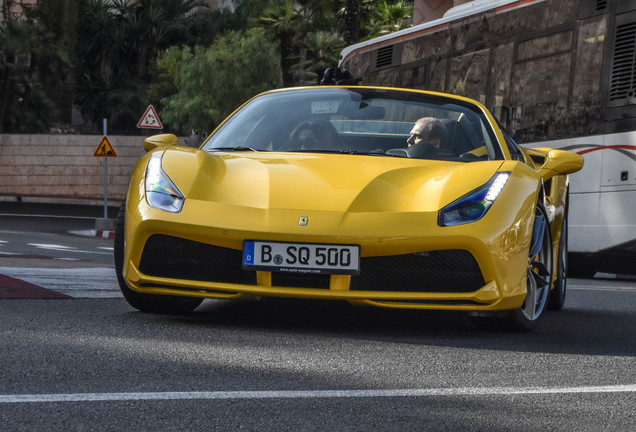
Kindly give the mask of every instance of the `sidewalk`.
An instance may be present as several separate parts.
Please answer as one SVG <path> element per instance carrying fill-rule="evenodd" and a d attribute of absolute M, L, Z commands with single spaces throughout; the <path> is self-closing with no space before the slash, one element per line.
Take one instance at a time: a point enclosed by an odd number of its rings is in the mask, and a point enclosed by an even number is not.
<path fill-rule="evenodd" d="M 45 217 L 75 219 L 80 219 L 84 221 L 81 225 L 83 229 L 71 231 L 74 235 L 97 236 L 105 238 L 114 238 L 114 230 L 104 227 L 113 226 L 122 202 L 116 201 L 109 201 L 107 209 L 107 219 L 104 219 L 104 209 L 103 204 L 93 200 L 65 199 L 51 198 L 23 198 L 19 200 L 14 197 L 0 197 L 0 215 L 17 215 L 31 217 Z M 86 229 L 86 220 L 93 220 L 93 229 Z"/>
<path fill-rule="evenodd" d="M 89 200 L 69 198 L 43 197 L 26 197 L 0 196 L 0 213 L 15 214 L 29 214 L 56 215 L 95 218 L 104 218 L 104 212 L 103 201 L 97 200 Z M 116 218 L 118 210 L 122 202 L 118 201 L 108 200 L 108 217 Z"/>

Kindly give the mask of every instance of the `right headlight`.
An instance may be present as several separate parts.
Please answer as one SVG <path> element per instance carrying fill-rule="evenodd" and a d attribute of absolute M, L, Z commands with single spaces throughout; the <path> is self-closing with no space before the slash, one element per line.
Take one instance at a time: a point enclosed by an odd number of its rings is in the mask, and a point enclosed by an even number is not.
<path fill-rule="evenodd" d="M 502 172 L 496 174 L 489 182 L 467 194 L 440 210 L 438 218 L 438 224 L 443 227 L 471 223 L 477 221 L 483 217 L 500 194 L 508 180 L 510 176 L 510 172 Z"/>
<path fill-rule="evenodd" d="M 145 178 L 145 186 L 146 198 L 150 206 L 165 211 L 173 213 L 178 213 L 182 210 L 185 198 L 174 183 L 164 171 L 161 166 L 162 153 L 153 153 L 147 166 Z"/>

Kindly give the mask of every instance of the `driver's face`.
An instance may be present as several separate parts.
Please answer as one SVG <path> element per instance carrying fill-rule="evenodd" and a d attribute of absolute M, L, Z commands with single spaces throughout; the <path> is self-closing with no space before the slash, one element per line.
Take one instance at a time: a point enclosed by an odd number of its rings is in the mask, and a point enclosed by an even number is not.
<path fill-rule="evenodd" d="M 421 142 L 426 141 L 426 137 L 424 135 L 423 137 L 422 129 L 423 131 L 425 125 L 420 123 L 416 123 L 413 127 L 410 133 L 410 135 L 407 141 L 408 146 L 413 146 L 411 145 L 417 144 Z"/>
<path fill-rule="evenodd" d="M 316 138 L 313 133 L 310 129 L 306 129 L 301 131 L 298 137 L 299 144 L 301 145 L 301 149 L 308 150 L 313 150 L 317 149 L 317 142 Z"/>

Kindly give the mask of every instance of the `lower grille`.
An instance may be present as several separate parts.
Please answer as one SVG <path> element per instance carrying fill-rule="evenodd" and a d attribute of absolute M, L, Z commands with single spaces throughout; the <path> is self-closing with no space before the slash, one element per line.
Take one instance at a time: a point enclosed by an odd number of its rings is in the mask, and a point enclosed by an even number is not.
<path fill-rule="evenodd" d="M 352 277 L 350 290 L 386 291 L 395 292 L 458 292 L 462 293 L 474 291 L 486 285 L 478 265 L 472 254 L 464 250 L 443 250 L 411 254 L 362 258 L 360 274 Z"/>
<path fill-rule="evenodd" d="M 244 284 L 256 285 L 256 272 L 243 270 L 242 265 L 242 251 L 207 244 L 166 235 L 155 234 L 150 237 L 145 244 L 139 268 L 142 273 L 150 276 L 201 281 Z"/>
<path fill-rule="evenodd" d="M 361 274 L 352 276 L 350 290 L 357 290 L 387 292 L 420 292 L 465 293 L 477 290 L 486 284 L 476 261 L 470 253 L 464 250 L 443 250 L 403 255 L 361 258 Z M 156 234 L 151 236 L 145 244 L 139 268 L 142 273 L 150 276 L 188 280 L 256 285 L 256 272 L 242 269 L 242 251 L 207 244 L 166 235 Z M 330 275 L 300 274 L 291 274 L 272 272 L 272 286 L 296 287 L 320 289 L 329 289 Z"/>

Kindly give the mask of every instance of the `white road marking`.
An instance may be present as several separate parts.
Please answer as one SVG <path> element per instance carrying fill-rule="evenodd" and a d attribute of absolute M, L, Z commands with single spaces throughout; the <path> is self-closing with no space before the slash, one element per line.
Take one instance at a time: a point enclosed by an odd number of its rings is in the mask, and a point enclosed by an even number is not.
<path fill-rule="evenodd" d="M 625 280 L 609 280 L 587 279 L 568 278 L 568 282 L 567 289 L 587 291 L 602 291 L 625 292 L 636 292 L 636 281 L 627 279 Z"/>
<path fill-rule="evenodd" d="M 56 215 L 34 214 L 24 214 L 4 213 L 0 213 L 0 216 L 17 217 L 29 217 L 46 218 L 69 219 L 97 219 L 94 217 L 76 216 Z"/>
<path fill-rule="evenodd" d="M 77 248 L 63 245 L 51 244 L 28 243 L 27 243 L 27 245 L 35 247 L 40 249 L 59 250 L 72 251 L 77 250 Z"/>
<path fill-rule="evenodd" d="M 621 287 L 613 286 L 576 286 L 572 287 L 568 286 L 567 289 L 587 291 L 602 291 L 625 292 L 636 292 L 636 287 L 626 286 Z"/>
<path fill-rule="evenodd" d="M 68 295 L 75 298 L 119 298 L 123 297 L 118 284 L 114 268 L 84 268 L 68 269 L 46 268 L 24 268 L 0 267 L 0 273 L 12 277 L 58 292 Z"/>
<path fill-rule="evenodd" d="M 410 389 L 343 390 L 255 391 L 152 392 L 110 393 L 33 394 L 26 394 L 0 395 L 0 403 L 8 404 L 19 403 L 95 402 L 106 401 L 145 401 L 168 400 L 213 400 L 268 399 L 293 399 L 314 398 L 321 399 L 344 398 L 399 397 L 461 396 L 551 395 L 556 394 L 622 393 L 631 393 L 636 392 L 636 385 L 615 385 L 607 386 L 559 387 L 555 388 L 535 387 L 516 388 L 512 387 L 466 388 Z"/>
<path fill-rule="evenodd" d="M 93 229 L 94 230 L 72 230 L 68 232 L 71 234 L 81 236 L 93 237 L 96 236 L 97 231 Z"/>
<path fill-rule="evenodd" d="M 61 251 L 77 253 L 92 254 L 109 255 L 112 253 L 108 252 L 90 251 L 80 250 L 74 247 L 67 246 L 63 245 L 51 244 L 27 243 L 27 245 L 40 249 L 49 250 Z"/>

